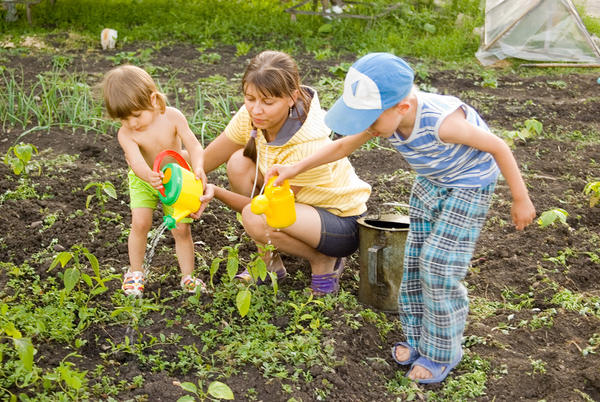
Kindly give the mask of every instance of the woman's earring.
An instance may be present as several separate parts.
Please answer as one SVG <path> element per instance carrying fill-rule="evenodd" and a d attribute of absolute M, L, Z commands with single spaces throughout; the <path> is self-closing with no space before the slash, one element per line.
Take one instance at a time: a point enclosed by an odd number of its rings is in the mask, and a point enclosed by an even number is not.
<path fill-rule="evenodd" d="M 289 117 L 291 118 L 293 114 L 293 110 L 294 106 L 290 106 L 292 107 L 289 107 L 289 111 L 288 116 Z"/>

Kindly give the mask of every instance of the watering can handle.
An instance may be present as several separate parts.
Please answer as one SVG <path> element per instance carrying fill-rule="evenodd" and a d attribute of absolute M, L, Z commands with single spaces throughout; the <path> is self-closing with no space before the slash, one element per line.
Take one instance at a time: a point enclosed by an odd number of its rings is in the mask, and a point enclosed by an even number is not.
<path fill-rule="evenodd" d="M 188 164 L 185 160 L 180 154 L 175 151 L 171 150 L 164 150 L 157 155 L 155 159 L 153 167 L 153 171 L 159 172 L 161 162 L 165 156 L 170 156 L 174 158 L 177 162 L 180 165 L 187 170 L 191 170 Z M 163 197 L 166 196 L 165 192 L 164 187 L 159 190 Z"/>

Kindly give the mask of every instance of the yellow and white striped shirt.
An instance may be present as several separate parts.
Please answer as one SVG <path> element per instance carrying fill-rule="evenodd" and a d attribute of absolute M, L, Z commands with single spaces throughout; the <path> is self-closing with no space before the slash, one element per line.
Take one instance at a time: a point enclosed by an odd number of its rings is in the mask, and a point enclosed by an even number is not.
<path fill-rule="evenodd" d="M 337 161 L 316 167 L 296 176 L 290 180 L 290 185 L 303 187 L 296 195 L 297 202 L 325 209 L 334 214 L 341 217 L 358 215 L 366 211 L 366 204 L 371 192 L 371 186 L 358 177 L 348 159 L 344 158 Z M 324 122 L 325 111 L 321 109 L 316 91 L 309 89 L 313 94 L 308 115 L 299 130 L 284 143 L 280 145 L 268 144 L 260 129 L 256 137 L 259 159 L 258 164 L 260 172 L 264 175 L 273 164 L 291 165 L 309 156 L 332 141 L 329 137 L 330 131 Z M 252 129 L 251 117 L 243 105 L 226 127 L 224 131 L 228 138 L 238 144 L 243 145 L 247 143 Z"/>

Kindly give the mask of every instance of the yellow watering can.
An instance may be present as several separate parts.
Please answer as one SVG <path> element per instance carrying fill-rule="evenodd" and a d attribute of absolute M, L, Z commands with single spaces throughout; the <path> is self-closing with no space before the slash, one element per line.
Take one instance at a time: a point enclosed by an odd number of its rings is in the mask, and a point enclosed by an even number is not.
<path fill-rule="evenodd" d="M 168 163 L 161 169 L 164 175 L 162 179 L 164 188 L 159 191 L 159 198 L 163 204 L 171 206 L 174 208 L 172 215 L 165 215 L 163 219 L 168 229 L 174 229 L 179 221 L 190 214 L 198 210 L 201 204 L 199 199 L 203 192 L 202 181 L 196 179 L 185 159 L 178 153 L 172 150 L 166 150 L 158 154 L 154 162 L 153 170 L 158 172 L 162 161 L 165 156 L 172 156 L 178 163 Z"/>
<path fill-rule="evenodd" d="M 265 187 L 264 194 L 254 197 L 251 202 L 251 212 L 258 215 L 265 214 L 268 225 L 274 228 L 283 228 L 289 226 L 295 222 L 296 218 L 294 194 L 290 187 L 288 180 L 284 180 L 283 186 L 272 186 L 273 181 L 278 177 L 276 176 L 270 178 Z"/>

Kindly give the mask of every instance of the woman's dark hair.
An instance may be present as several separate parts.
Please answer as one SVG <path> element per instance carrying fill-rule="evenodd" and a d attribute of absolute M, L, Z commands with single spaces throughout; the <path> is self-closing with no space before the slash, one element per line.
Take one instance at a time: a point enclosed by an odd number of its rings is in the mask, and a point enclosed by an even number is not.
<path fill-rule="evenodd" d="M 251 84 L 264 96 L 281 98 L 286 97 L 293 97 L 294 92 L 298 91 L 298 98 L 296 102 L 301 102 L 303 105 L 303 113 L 299 118 L 303 123 L 309 111 L 311 97 L 305 89 L 300 85 L 300 77 L 296 63 L 288 54 L 277 51 L 263 51 L 254 57 L 250 62 L 245 71 L 242 81 L 242 90 L 244 94 L 248 85 Z M 255 139 L 251 136 L 244 149 L 243 155 L 256 162 L 256 146 Z"/>

